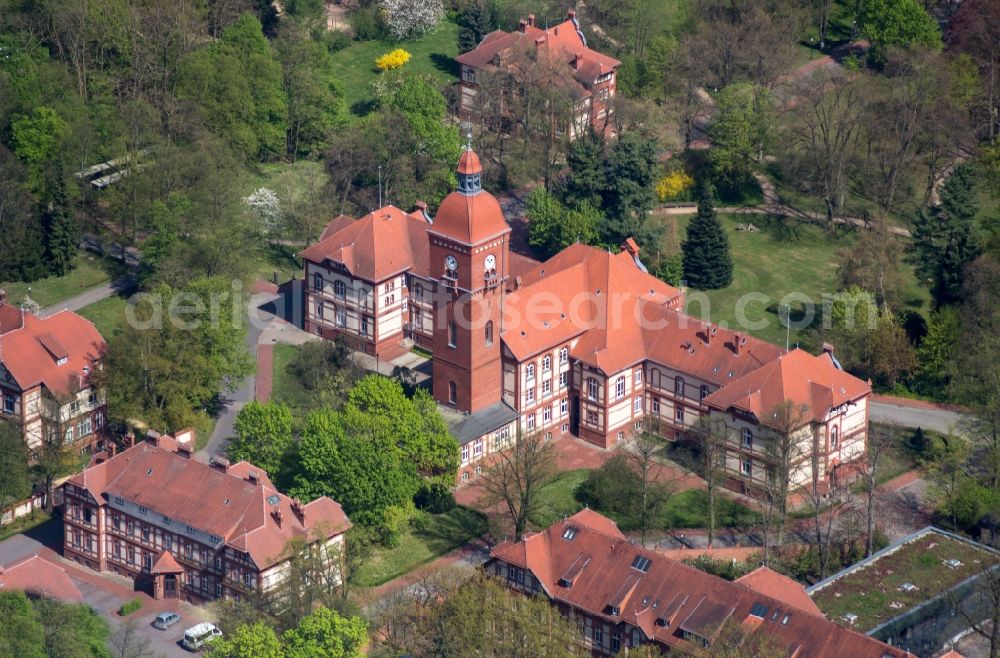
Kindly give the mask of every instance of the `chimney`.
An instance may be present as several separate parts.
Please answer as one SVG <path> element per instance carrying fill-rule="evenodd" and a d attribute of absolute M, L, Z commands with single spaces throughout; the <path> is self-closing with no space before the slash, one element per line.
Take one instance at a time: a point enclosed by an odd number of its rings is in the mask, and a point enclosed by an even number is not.
<path fill-rule="evenodd" d="M 421 215 L 427 222 L 432 224 L 433 220 L 428 211 L 428 207 L 427 203 L 422 200 L 417 200 L 415 203 L 415 207 L 419 210 Z"/>
<path fill-rule="evenodd" d="M 159 447 L 159 442 L 160 434 L 154 430 L 148 430 L 145 439 L 146 442 L 156 447 Z"/>
<path fill-rule="evenodd" d="M 734 354 L 739 355 L 741 351 L 741 346 L 745 343 L 745 339 L 741 333 L 735 333 L 733 338 Z"/>
<path fill-rule="evenodd" d="M 535 27 L 536 19 L 534 14 L 529 14 L 527 17 L 527 25 L 530 26 Z"/>
<path fill-rule="evenodd" d="M 527 21 L 523 18 L 519 20 L 518 31 L 522 33 L 526 33 Z"/>
<path fill-rule="evenodd" d="M 639 247 L 635 240 L 631 237 L 628 237 L 621 246 L 622 249 L 634 257 L 638 255 L 639 251 Z M 574 58 L 574 67 L 576 67 L 581 56 L 577 55 Z"/>
<path fill-rule="evenodd" d="M 572 64 L 574 70 L 578 70 L 582 58 L 580 54 L 576 54 L 573 59 Z M 634 243 L 630 237 L 628 241 L 632 241 Z M 623 248 L 625 248 L 624 246 L 623 244 Z"/>
<path fill-rule="evenodd" d="M 822 349 L 823 353 L 831 356 L 832 357 L 834 353 L 834 346 L 828 342 L 824 342 L 822 345 Z"/>
<path fill-rule="evenodd" d="M 535 46 L 539 46 L 543 45 L 546 41 L 546 38 L 543 34 L 535 39 Z"/>
<path fill-rule="evenodd" d="M 210 458 L 209 466 L 224 473 L 229 473 L 231 465 L 230 461 L 224 457 L 219 455 L 215 455 Z M 178 445 L 178 450 L 180 453 L 181 445 Z"/>
<path fill-rule="evenodd" d="M 292 511 L 302 524 L 304 525 L 305 521 L 305 511 L 304 507 L 299 499 L 293 499 L 291 507 Z"/>
<path fill-rule="evenodd" d="M 192 449 L 190 445 L 185 443 L 177 442 L 177 454 L 185 458 L 190 459 L 192 456 Z"/>
<path fill-rule="evenodd" d="M 281 526 L 282 518 L 282 513 L 279 507 L 275 506 L 272 511 L 272 515 L 276 522 L 279 527 Z"/>

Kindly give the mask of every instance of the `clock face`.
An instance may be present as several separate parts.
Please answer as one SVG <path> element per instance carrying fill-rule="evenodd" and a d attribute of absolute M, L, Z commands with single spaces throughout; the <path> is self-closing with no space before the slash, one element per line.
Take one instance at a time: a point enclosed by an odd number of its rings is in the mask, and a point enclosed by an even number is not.
<path fill-rule="evenodd" d="M 445 259 L 445 264 L 447 269 L 452 270 L 457 270 L 458 263 L 456 258 L 452 255 L 448 255 Z"/>
<path fill-rule="evenodd" d="M 485 267 L 487 270 L 491 270 L 495 269 L 496 263 L 496 257 L 490 253 L 485 259 Z"/>

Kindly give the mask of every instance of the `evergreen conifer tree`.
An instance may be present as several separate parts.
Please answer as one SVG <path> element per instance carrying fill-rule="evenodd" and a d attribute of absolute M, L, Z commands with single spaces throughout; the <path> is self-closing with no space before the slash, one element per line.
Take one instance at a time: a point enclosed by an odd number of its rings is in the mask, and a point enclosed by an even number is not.
<path fill-rule="evenodd" d="M 978 206 L 975 196 L 976 186 L 975 173 L 970 165 L 960 164 L 952 172 L 942 187 L 939 204 L 927 210 L 921 210 L 915 219 L 911 254 L 918 274 L 928 282 L 937 308 L 959 300 L 966 266 L 979 256 L 981 250 L 975 235 L 974 218 L 978 211 Z"/>
<path fill-rule="evenodd" d="M 460 53 L 464 53 L 474 49 L 488 33 L 494 29 L 494 23 L 491 9 L 481 0 L 475 0 L 468 5 L 460 13 L 457 21 L 459 26 L 458 43 Z"/>
<path fill-rule="evenodd" d="M 51 178 L 47 186 L 48 199 L 42 211 L 42 226 L 44 233 L 45 255 L 50 275 L 63 276 L 75 268 L 75 258 L 81 237 L 79 225 L 73 213 L 68 196 L 62 163 L 57 157 L 52 166 Z"/>
<path fill-rule="evenodd" d="M 596 208 L 602 208 L 602 192 L 606 186 L 603 138 L 592 130 L 580 136 L 570 144 L 566 157 L 570 173 L 561 183 L 557 192 L 562 202 L 569 206 L 577 207 L 585 203 Z"/>
<path fill-rule="evenodd" d="M 43 234 L 38 214 L 33 211 L 27 186 L 24 169 L 10 151 L 0 145 L 0 171 L 5 172 L 0 178 L 0 281 L 32 281 L 45 275 Z"/>
<path fill-rule="evenodd" d="M 702 185 L 698 205 L 697 215 L 688 226 L 686 239 L 682 245 L 684 277 L 688 286 L 698 289 L 716 289 L 726 287 L 731 283 L 733 274 L 733 265 L 726 234 L 712 204 L 713 186 L 707 182 Z"/>

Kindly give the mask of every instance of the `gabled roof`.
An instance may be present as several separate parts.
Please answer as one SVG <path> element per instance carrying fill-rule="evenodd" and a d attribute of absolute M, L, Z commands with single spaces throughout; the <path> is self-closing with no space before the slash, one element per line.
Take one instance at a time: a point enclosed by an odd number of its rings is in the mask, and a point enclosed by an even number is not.
<path fill-rule="evenodd" d="M 244 461 L 228 467 L 215 467 L 195 461 L 177 452 L 177 443 L 172 437 L 160 436 L 140 443 L 105 461 L 95 459 L 85 470 L 68 479 L 72 484 L 87 489 L 97 501 L 103 502 L 117 496 L 170 519 L 171 523 L 185 524 L 223 539 L 225 543 L 249 554 L 258 567 L 262 569 L 281 561 L 281 555 L 288 541 L 295 537 L 313 538 L 317 529 L 327 538 L 345 532 L 351 525 L 339 504 L 324 496 L 304 506 L 304 522 L 296 512 L 294 500 L 276 490 L 263 471 Z"/>
<path fill-rule="evenodd" d="M 388 205 L 357 220 L 341 215 L 327 224 L 319 242 L 305 249 L 300 255 L 304 258 L 320 264 L 327 259 L 341 263 L 356 277 L 373 282 L 378 282 L 405 271 L 426 276 L 428 269 L 428 256 L 429 244 L 426 233 L 430 225 L 419 210 L 408 214 L 393 205 Z"/>
<path fill-rule="evenodd" d="M 822 421 L 833 408 L 866 396 L 871 390 L 868 384 L 838 368 L 828 352 L 816 357 L 798 348 L 751 372 L 705 398 L 705 404 L 724 411 L 735 409 L 752 414 L 761 424 L 769 425 L 773 412 L 788 399 L 805 410 L 802 422 Z"/>
<path fill-rule="evenodd" d="M 163 549 L 157 557 L 151 569 L 151 574 L 170 574 L 183 573 L 185 570 L 183 566 L 178 563 L 170 551 Z"/>
<path fill-rule="evenodd" d="M 501 337 L 509 350 L 520 360 L 578 337 L 571 351 L 574 357 L 611 373 L 645 358 L 643 334 L 638 315 L 643 305 L 678 307 L 683 305 L 683 293 L 643 271 L 632 254 L 625 250 L 616 254 L 578 243 L 572 245 L 513 281 L 513 288 L 505 300 L 505 309 L 511 321 L 506 323 Z"/>
<path fill-rule="evenodd" d="M 0 334 L 0 360 L 23 391 L 40 384 L 44 386 L 58 399 L 65 398 L 90 385 L 89 373 L 103 353 L 106 347 L 105 341 L 92 322 L 67 309 L 43 318 L 24 312 L 22 325 Z"/>
<path fill-rule="evenodd" d="M 762 566 L 734 581 L 755 591 L 780 601 L 787 605 L 816 616 L 823 617 L 823 613 L 807 593 L 802 585 L 793 579 L 772 570 L 766 566 Z"/>
<path fill-rule="evenodd" d="M 596 513 L 589 510 L 556 523 L 542 532 L 531 534 L 517 542 L 503 542 L 493 549 L 491 557 L 529 570 L 549 598 L 615 624 L 642 629 L 644 636 L 668 647 L 686 647 L 680 628 L 709 638 L 727 617 L 739 623 L 747 632 L 765 634 L 787 648 L 797 658 L 901 658 L 909 654 L 748 587 L 741 583 L 728 581 L 667 558 L 655 552 L 630 543 L 618 532 L 602 532 Z"/>

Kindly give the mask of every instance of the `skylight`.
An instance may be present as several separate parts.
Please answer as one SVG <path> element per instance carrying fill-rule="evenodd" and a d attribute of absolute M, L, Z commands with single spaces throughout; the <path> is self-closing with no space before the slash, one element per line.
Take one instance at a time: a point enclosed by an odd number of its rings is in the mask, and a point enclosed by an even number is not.
<path fill-rule="evenodd" d="M 651 560 L 641 555 L 637 555 L 633 561 L 631 565 L 632 568 L 644 573 L 647 572 L 651 564 Z"/>
<path fill-rule="evenodd" d="M 578 531 L 576 527 L 568 526 L 565 530 L 562 536 L 565 540 L 571 541 L 574 539 Z"/>
<path fill-rule="evenodd" d="M 271 494 L 267 499 L 267 503 L 271 505 L 277 505 L 279 502 L 279 497 L 275 494 Z"/>

